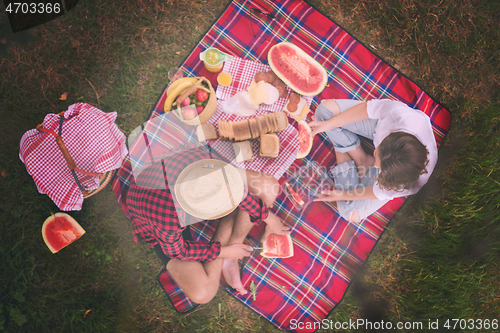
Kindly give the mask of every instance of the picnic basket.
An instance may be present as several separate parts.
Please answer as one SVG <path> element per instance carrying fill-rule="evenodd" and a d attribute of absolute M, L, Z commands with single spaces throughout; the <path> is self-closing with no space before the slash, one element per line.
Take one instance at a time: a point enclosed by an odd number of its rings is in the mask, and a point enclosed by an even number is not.
<path fill-rule="evenodd" d="M 52 130 L 43 128 L 43 123 L 38 124 L 36 127 L 37 131 L 48 133 L 53 135 L 60 150 L 63 155 L 70 170 L 74 178 L 77 185 L 82 192 L 84 199 L 89 197 L 97 193 L 105 187 L 106 187 L 116 173 L 116 170 L 112 170 L 107 172 L 101 173 L 88 172 L 80 169 L 77 167 L 64 143 L 61 135 L 62 133 L 62 123 L 64 119 L 64 115 L 65 111 L 58 113 L 60 120 L 59 132 L 57 133 Z M 81 184 L 75 172 L 76 171 L 85 175 L 95 177 L 99 177 L 99 188 L 92 190 L 85 190 Z"/>
<path fill-rule="evenodd" d="M 192 119 L 188 120 L 184 119 L 181 113 L 181 109 L 179 105 L 177 105 L 177 109 L 173 111 L 179 119 L 183 122 L 190 125 L 198 125 L 204 123 L 210 119 L 214 113 L 216 109 L 217 105 L 217 100 L 216 96 L 215 91 L 211 83 L 207 78 L 203 77 L 195 77 L 196 79 L 200 79 L 208 85 L 208 90 L 207 88 L 209 94 L 208 101 L 205 107 L 201 113 L 196 117 Z"/>

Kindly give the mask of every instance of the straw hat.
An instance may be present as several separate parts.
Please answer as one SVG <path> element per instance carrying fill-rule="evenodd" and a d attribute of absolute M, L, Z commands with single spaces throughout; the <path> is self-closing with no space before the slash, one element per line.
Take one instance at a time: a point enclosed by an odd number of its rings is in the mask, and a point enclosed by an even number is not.
<path fill-rule="evenodd" d="M 182 209 L 193 216 L 204 219 L 216 219 L 226 215 L 233 211 L 242 200 L 244 193 L 244 185 L 242 177 L 236 169 L 231 165 L 223 161 L 210 159 L 205 159 L 193 163 L 186 167 L 180 174 L 175 184 L 175 196 Z"/>

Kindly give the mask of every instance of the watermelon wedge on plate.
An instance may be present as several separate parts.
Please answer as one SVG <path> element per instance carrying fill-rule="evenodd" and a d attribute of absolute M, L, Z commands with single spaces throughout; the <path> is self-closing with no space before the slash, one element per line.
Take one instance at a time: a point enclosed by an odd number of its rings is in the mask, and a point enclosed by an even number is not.
<path fill-rule="evenodd" d="M 55 253 L 72 243 L 82 236 L 86 232 L 72 217 L 65 213 L 56 213 L 47 218 L 43 224 L 42 229 L 42 236 L 46 244 L 52 253 Z"/>
<path fill-rule="evenodd" d="M 290 235 L 280 235 L 272 233 L 267 236 L 267 238 L 263 240 L 263 249 L 261 253 L 262 256 L 268 258 L 288 258 L 294 255 L 293 247 L 293 243 Z"/>

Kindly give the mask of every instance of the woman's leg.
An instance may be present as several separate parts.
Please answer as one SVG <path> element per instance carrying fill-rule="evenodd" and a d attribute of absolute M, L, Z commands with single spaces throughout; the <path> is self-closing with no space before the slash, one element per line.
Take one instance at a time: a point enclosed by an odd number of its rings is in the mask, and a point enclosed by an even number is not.
<path fill-rule="evenodd" d="M 338 127 L 325 132 L 337 151 L 344 153 L 353 150 L 360 145 L 360 140 L 357 134 L 349 129 L 345 129 L 342 127 Z M 317 108 L 315 112 L 315 121 L 323 121 L 331 119 L 333 116 L 338 114 L 348 109 L 341 110 L 338 104 L 335 100 L 323 100 Z M 353 106 L 362 102 L 363 101 L 351 101 L 349 108 Z"/>
<path fill-rule="evenodd" d="M 238 169 L 246 184 L 250 192 L 256 196 L 260 199 L 263 200 L 267 207 L 272 207 L 276 199 L 280 192 L 280 186 L 278 182 L 272 175 L 261 172 L 252 171 L 250 170 Z"/>
<path fill-rule="evenodd" d="M 218 258 L 212 261 L 203 263 L 198 261 L 177 260 L 171 259 L 166 266 L 167 270 L 178 285 L 193 302 L 200 304 L 208 303 L 215 295 L 218 289 L 222 270 L 223 258 Z M 227 245 L 232 232 L 233 227 L 238 209 L 227 216 L 221 219 L 214 236 L 213 240 L 220 241 L 222 246 Z"/>
<path fill-rule="evenodd" d="M 232 288 L 236 289 L 239 293 L 243 295 L 247 293 L 247 291 L 244 287 L 241 281 L 241 277 L 239 265 L 237 259 L 233 259 L 225 258 L 223 262 L 222 271 L 225 280 Z M 243 243 L 246 237 L 254 225 L 250 220 L 249 214 L 239 208 L 237 215 L 235 223 L 229 240 L 227 245 L 238 243 Z"/>
<path fill-rule="evenodd" d="M 279 183 L 273 176 L 261 172 L 257 172 L 249 170 L 238 169 L 242 175 L 242 177 L 246 177 L 246 183 L 249 191 L 263 201 L 268 208 L 272 207 L 280 191 Z M 247 291 L 242 284 L 241 280 L 240 271 L 238 260 L 225 258 L 223 263 L 222 272 L 227 283 L 241 294 L 243 295 L 247 293 Z M 239 210 L 237 214 L 236 219 L 228 244 L 242 243 L 254 225 L 250 220 L 249 214 L 242 210 Z"/>

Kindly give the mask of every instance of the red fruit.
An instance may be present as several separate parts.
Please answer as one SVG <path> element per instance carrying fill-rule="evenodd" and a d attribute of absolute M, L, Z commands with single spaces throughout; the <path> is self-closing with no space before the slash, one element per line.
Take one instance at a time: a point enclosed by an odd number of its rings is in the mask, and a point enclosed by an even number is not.
<path fill-rule="evenodd" d="M 190 103 L 190 99 L 189 97 L 185 97 L 187 98 L 181 103 L 181 107 L 184 107 L 190 105 L 191 101 Z"/>
<path fill-rule="evenodd" d="M 83 235 L 85 231 L 72 217 L 65 213 L 56 213 L 45 220 L 42 227 L 42 237 L 52 253 L 55 253 L 70 244 Z"/>
<path fill-rule="evenodd" d="M 322 92 L 328 81 L 328 77 L 325 68 L 299 47 L 289 42 L 282 42 L 273 46 L 268 53 L 268 59 L 269 65 L 274 73 L 288 86 L 300 95 L 309 96 L 315 96 Z"/>
<path fill-rule="evenodd" d="M 202 105 L 200 105 L 196 107 L 196 110 L 198 115 L 202 113 L 201 112 L 204 110 L 204 106 Z"/>
<path fill-rule="evenodd" d="M 205 91 L 201 89 L 198 89 L 195 93 L 195 98 L 199 101 L 203 102 L 204 101 L 208 98 L 208 93 Z"/>
<path fill-rule="evenodd" d="M 293 243 L 290 235 L 280 235 L 272 233 L 267 236 L 267 237 L 263 242 L 263 246 L 264 248 L 261 255 L 268 258 L 288 258 L 294 255 Z"/>
<path fill-rule="evenodd" d="M 299 194 L 293 190 L 291 186 L 287 183 L 285 183 L 286 186 L 289 192 L 292 197 L 299 205 L 299 206 L 303 206 L 305 203 L 301 198 Z"/>
<path fill-rule="evenodd" d="M 197 114 L 196 110 L 191 107 L 186 107 L 182 109 L 182 117 L 183 115 L 184 119 L 189 120 L 194 119 L 197 115 Z"/>
<path fill-rule="evenodd" d="M 307 156 L 311 150 L 313 143 L 313 137 L 310 136 L 311 130 L 310 126 L 305 122 L 305 121 L 301 120 L 298 123 L 298 139 L 300 147 L 296 158 L 301 159 Z"/>

